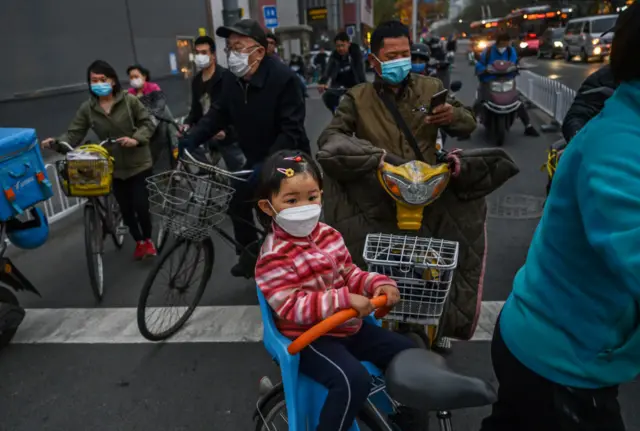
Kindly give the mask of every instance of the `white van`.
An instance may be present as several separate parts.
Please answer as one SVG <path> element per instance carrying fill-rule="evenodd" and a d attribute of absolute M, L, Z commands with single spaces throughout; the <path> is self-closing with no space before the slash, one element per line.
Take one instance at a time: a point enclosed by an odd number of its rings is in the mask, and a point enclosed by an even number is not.
<path fill-rule="evenodd" d="M 584 18 L 572 19 L 567 23 L 564 36 L 565 60 L 569 63 L 575 56 L 579 55 L 583 62 L 588 62 L 590 58 L 597 58 L 603 61 L 610 54 L 611 42 L 613 36 L 612 32 L 601 39 L 602 34 L 613 27 L 617 21 L 618 15 L 599 15 Z"/>

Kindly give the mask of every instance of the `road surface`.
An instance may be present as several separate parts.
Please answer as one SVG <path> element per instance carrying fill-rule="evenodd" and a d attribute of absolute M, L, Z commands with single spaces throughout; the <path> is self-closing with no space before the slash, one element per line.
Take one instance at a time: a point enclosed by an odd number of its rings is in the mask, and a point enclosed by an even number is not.
<path fill-rule="evenodd" d="M 121 252 L 110 249 L 105 256 L 106 294 L 103 304 L 96 309 L 86 273 L 81 220 L 77 214 L 56 224 L 52 238 L 43 248 L 28 252 L 11 251 L 16 261 L 42 293 L 43 299 L 24 294 L 19 297 L 30 310 L 12 345 L 0 355 L 0 429 L 4 431 L 62 431 L 73 430 L 112 431 L 252 430 L 252 416 L 259 379 L 266 374 L 277 380 L 278 370 L 259 343 L 261 331 L 253 282 L 233 278 L 228 274 L 236 256 L 229 247 L 217 240 L 214 273 L 197 314 L 184 331 L 166 344 L 149 344 L 138 336 L 135 320 L 135 308 L 140 290 L 152 262 L 132 262 L 133 245 L 129 241 Z M 458 371 L 495 381 L 491 369 L 489 340 L 496 311 L 509 294 L 513 277 L 525 258 L 529 242 L 540 215 L 546 179 L 540 168 L 545 159 L 545 149 L 557 137 L 524 138 L 522 125 L 517 123 L 508 137 L 505 148 L 520 166 L 521 173 L 490 197 L 489 248 L 482 323 L 474 342 L 456 342 L 448 363 Z M 623 386 L 621 397 L 628 429 L 640 431 L 640 414 L 636 407 L 640 398 L 640 385 L 636 383 Z M 314 143 L 330 116 L 313 90 L 307 105 L 307 129 L 310 138 Z M 465 86 L 459 95 L 463 102 L 471 104 L 476 85 L 471 68 L 459 57 L 454 79 L 461 79 Z M 455 430 L 476 430 L 489 409 L 484 408 L 454 413 Z M 480 130 L 467 142 L 450 141 L 447 145 L 471 148 L 486 146 Z M 559 71 L 580 80 L 581 66 L 558 63 Z M 545 59 L 546 67 L 556 67 Z"/>

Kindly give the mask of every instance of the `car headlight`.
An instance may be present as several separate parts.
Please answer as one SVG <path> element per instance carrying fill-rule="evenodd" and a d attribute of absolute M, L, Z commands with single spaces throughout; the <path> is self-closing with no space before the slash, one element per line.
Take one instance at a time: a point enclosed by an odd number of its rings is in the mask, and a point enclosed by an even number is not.
<path fill-rule="evenodd" d="M 491 82 L 491 91 L 494 92 L 506 92 L 511 91 L 514 89 L 515 85 L 515 81 L 513 80 L 508 80 L 510 81 L 496 82 Z"/>
<path fill-rule="evenodd" d="M 485 41 L 479 41 L 477 45 L 479 49 L 485 49 L 487 46 L 487 42 Z"/>
<path fill-rule="evenodd" d="M 528 47 L 528 43 L 526 42 L 521 42 L 519 45 L 520 48 L 522 49 L 526 49 Z"/>
<path fill-rule="evenodd" d="M 594 48 L 593 53 L 595 55 L 600 55 L 602 52 L 602 48 L 598 46 Z"/>
<path fill-rule="evenodd" d="M 598 38 L 596 38 L 592 40 L 592 45 L 596 45 L 600 43 L 600 39 Z"/>
<path fill-rule="evenodd" d="M 554 41 L 554 47 L 561 48 L 563 47 L 563 43 L 560 41 Z"/>
<path fill-rule="evenodd" d="M 418 183 L 408 182 L 406 178 L 401 178 L 396 175 L 386 172 L 382 174 L 386 188 L 391 193 L 400 200 L 410 205 L 426 205 L 439 197 L 446 187 L 449 177 L 449 173 L 441 174 L 434 177 L 422 183 Z"/>

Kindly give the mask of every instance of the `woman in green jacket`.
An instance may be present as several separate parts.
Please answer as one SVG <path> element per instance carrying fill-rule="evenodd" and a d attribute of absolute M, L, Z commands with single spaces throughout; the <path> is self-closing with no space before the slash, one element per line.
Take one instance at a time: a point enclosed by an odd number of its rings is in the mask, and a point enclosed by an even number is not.
<path fill-rule="evenodd" d="M 156 249 L 151 239 L 152 227 L 145 179 L 152 173 L 152 159 L 149 147 L 149 141 L 155 130 L 150 114 L 137 98 L 123 91 L 115 70 L 106 62 L 98 60 L 90 65 L 87 71 L 87 79 L 91 95 L 79 108 L 66 133 L 57 139 L 49 138 L 42 141 L 42 146 L 47 149 L 59 141 L 64 141 L 74 146 L 79 145 L 91 128 L 101 141 L 113 137 L 119 144 L 106 147 L 114 158 L 113 191 L 122 213 L 124 221 L 136 243 L 134 258 L 138 259 L 156 255 Z"/>

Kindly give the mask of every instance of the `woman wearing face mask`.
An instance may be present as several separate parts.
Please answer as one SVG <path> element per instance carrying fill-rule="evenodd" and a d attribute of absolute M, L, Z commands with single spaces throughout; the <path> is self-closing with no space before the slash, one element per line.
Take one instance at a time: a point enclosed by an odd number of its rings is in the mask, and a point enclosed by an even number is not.
<path fill-rule="evenodd" d="M 127 74 L 129 77 L 131 88 L 127 91 L 131 94 L 140 97 L 147 95 L 153 92 L 158 92 L 162 91 L 158 84 L 150 82 L 150 73 L 147 69 L 140 65 L 132 65 L 127 70 Z"/>
<path fill-rule="evenodd" d="M 387 305 L 391 306 L 399 301 L 400 295 L 395 282 L 384 275 L 364 271 L 354 265 L 340 233 L 324 223 L 319 223 L 322 199 L 322 173 L 309 155 L 293 151 L 279 151 L 265 161 L 258 186 L 258 204 L 262 221 L 271 231 L 266 237 L 257 262 L 255 274 L 256 282 L 277 317 L 276 325 L 285 336 L 294 338 L 315 324 L 344 309 L 355 308 L 359 313 L 359 318 L 355 318 L 325 336 L 321 337 L 300 353 L 300 371 L 329 389 L 316 431 L 344 431 L 350 426 L 368 398 L 370 387 L 370 376 L 360 361 L 367 360 L 384 369 L 397 353 L 415 346 L 411 340 L 401 335 L 361 320 L 372 312 L 371 298 L 383 294 L 387 296 Z M 403 430 L 410 431 L 424 428 L 413 426 L 417 416 L 412 410 L 402 409 L 394 419 Z"/>
<path fill-rule="evenodd" d="M 140 65 L 132 65 L 127 70 L 131 86 L 128 92 L 132 95 L 136 96 L 150 112 L 156 128 L 155 132 L 150 141 L 149 145 L 151 150 L 154 167 L 158 170 L 163 170 L 175 167 L 175 161 L 173 157 L 173 149 L 178 147 L 177 134 L 178 130 L 174 118 L 168 106 L 166 97 L 158 85 L 150 81 L 150 74 L 148 70 Z"/>
<path fill-rule="evenodd" d="M 57 150 L 62 149 L 55 141 L 63 141 L 75 146 L 80 144 L 90 129 L 102 140 L 115 137 L 118 144 L 106 147 L 114 158 L 113 191 L 122 212 L 124 221 L 136 243 L 134 258 L 139 259 L 157 254 L 151 238 L 152 228 L 146 184 L 146 178 L 151 174 L 152 160 L 148 142 L 156 129 L 148 111 L 138 98 L 123 91 L 115 70 L 106 62 L 98 60 L 91 64 L 87 70 L 87 78 L 90 94 L 90 98 L 80 106 L 66 133 L 58 138 L 50 138 L 43 140 L 41 144 L 44 149 L 53 146 Z"/>

